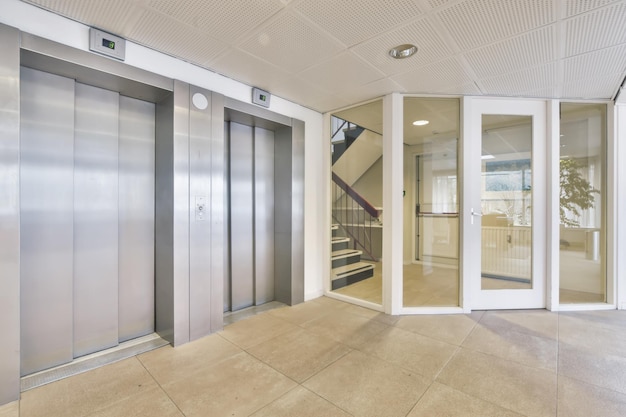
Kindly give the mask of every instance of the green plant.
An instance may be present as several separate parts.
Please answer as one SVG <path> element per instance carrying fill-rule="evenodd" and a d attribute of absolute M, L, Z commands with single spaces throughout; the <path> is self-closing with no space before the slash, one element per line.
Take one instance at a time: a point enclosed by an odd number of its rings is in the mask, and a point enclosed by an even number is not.
<path fill-rule="evenodd" d="M 599 191 L 593 188 L 590 182 L 583 177 L 581 173 L 582 165 L 573 159 L 560 159 L 560 206 L 559 211 L 561 224 L 571 227 L 575 227 L 579 226 L 579 222 L 571 218 L 572 213 L 576 217 L 580 216 L 583 210 L 586 210 L 594 206 L 595 196 Z"/>

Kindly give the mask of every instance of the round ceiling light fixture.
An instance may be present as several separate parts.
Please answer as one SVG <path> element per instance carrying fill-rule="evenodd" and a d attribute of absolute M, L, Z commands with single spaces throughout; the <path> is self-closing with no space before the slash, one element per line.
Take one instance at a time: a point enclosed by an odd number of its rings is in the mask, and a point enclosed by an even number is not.
<path fill-rule="evenodd" d="M 390 49 L 388 53 L 390 56 L 396 59 L 402 59 L 407 58 L 413 55 L 417 52 L 418 48 L 414 45 L 410 44 L 403 44 Z"/>
<path fill-rule="evenodd" d="M 423 126 L 429 124 L 429 121 L 427 120 L 417 120 L 412 123 L 415 126 Z"/>

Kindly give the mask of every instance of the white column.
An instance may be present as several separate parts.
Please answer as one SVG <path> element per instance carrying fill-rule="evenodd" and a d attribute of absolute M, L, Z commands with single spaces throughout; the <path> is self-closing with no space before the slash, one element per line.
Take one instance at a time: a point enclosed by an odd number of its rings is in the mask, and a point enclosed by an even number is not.
<path fill-rule="evenodd" d="M 402 307 L 403 263 L 403 158 L 403 96 L 397 93 L 384 96 L 383 103 L 383 239 L 383 306 L 386 313 L 391 314 L 399 314 Z"/>

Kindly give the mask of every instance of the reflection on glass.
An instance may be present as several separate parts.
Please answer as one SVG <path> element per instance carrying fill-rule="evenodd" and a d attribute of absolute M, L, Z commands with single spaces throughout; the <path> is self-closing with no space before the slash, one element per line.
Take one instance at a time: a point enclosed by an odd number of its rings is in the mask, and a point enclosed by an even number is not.
<path fill-rule="evenodd" d="M 532 234 L 532 118 L 528 116 L 482 115 L 482 142 L 481 227 L 481 286 L 483 290 L 496 289 L 528 289 L 532 287 L 532 242 L 531 238 Z"/>
<path fill-rule="evenodd" d="M 437 99 L 412 97 L 404 99 L 404 250 L 403 287 L 403 305 L 407 307 L 426 306 L 459 306 L 459 236 L 458 171 L 457 166 L 459 127 L 459 101 L 455 99 Z"/>
<path fill-rule="evenodd" d="M 332 197 L 332 216 L 333 222 L 331 288 L 334 292 L 382 305 L 382 226 L 383 210 L 382 203 L 383 195 L 382 172 L 383 163 L 382 152 L 382 99 L 336 113 L 331 118 L 332 177 L 331 181 Z"/>
<path fill-rule="evenodd" d="M 560 140 L 560 210 L 560 303 L 577 303 L 606 302 L 606 281 L 604 269 L 604 244 L 605 240 L 604 213 L 602 201 L 604 185 L 604 157 L 606 106 L 602 104 L 577 104 L 563 103 L 561 107 Z"/>

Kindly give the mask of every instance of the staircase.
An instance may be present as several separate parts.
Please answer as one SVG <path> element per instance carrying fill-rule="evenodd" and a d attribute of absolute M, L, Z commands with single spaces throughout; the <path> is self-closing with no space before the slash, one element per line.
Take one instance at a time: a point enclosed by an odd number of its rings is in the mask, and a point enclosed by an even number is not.
<path fill-rule="evenodd" d="M 339 236 L 340 230 L 339 225 L 332 225 L 332 237 L 331 241 L 332 247 L 332 254 L 331 289 L 335 290 L 371 277 L 374 275 L 374 265 L 361 261 L 362 250 L 350 249 L 351 238 Z"/>

